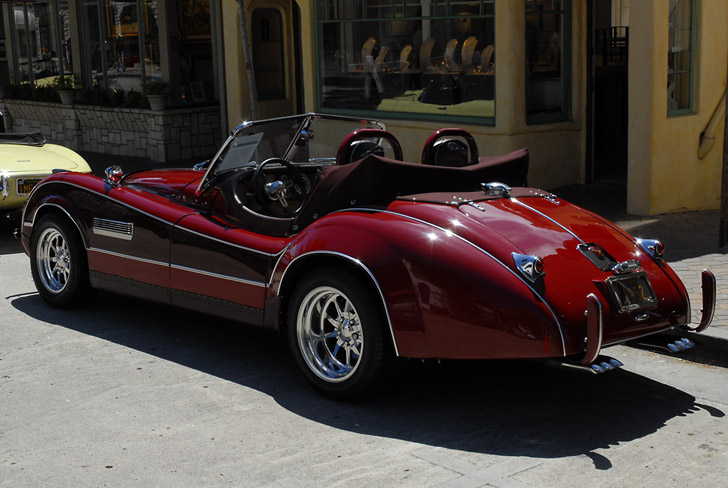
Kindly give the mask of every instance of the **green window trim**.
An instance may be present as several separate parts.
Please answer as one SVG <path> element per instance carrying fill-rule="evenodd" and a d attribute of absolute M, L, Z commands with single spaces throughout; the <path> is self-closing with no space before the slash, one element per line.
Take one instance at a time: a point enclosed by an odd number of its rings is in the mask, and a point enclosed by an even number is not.
<path fill-rule="evenodd" d="M 667 117 L 689 115 L 694 113 L 694 92 L 695 70 L 696 29 L 697 17 L 697 1 L 693 0 L 686 0 L 691 2 L 690 11 L 691 18 L 690 21 L 690 54 L 688 80 L 688 95 L 687 99 L 688 106 L 683 108 L 670 109 L 670 95 L 669 90 L 670 76 L 681 73 L 677 71 L 670 72 L 670 57 L 673 53 L 669 44 L 668 46 L 668 90 L 666 104 L 667 102 Z M 668 18 L 668 43 L 669 43 L 671 26 Z M 681 101 L 676 99 L 676 104 Z"/>

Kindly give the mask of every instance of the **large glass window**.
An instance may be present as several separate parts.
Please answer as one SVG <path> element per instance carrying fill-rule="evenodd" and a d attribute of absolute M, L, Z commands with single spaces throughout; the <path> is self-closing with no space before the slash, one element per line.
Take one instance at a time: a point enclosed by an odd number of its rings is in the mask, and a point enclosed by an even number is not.
<path fill-rule="evenodd" d="M 570 51 L 571 39 L 570 0 L 526 0 L 526 103 L 528 123 L 541 123 L 562 121 L 569 119 L 570 83 Z"/>
<path fill-rule="evenodd" d="M 445 0 L 318 0 L 316 5 L 318 50 L 319 102 L 321 109 L 334 112 L 382 115 L 397 117 L 441 118 L 445 116 L 469 120 L 478 119 L 482 123 L 493 123 L 495 90 L 494 0 L 467 1 Z"/>
<path fill-rule="evenodd" d="M 692 112 L 692 96 L 694 47 L 694 34 L 695 2 L 691 0 L 670 0 L 669 5 L 668 59 L 667 106 L 668 115 L 678 115 Z"/>
<path fill-rule="evenodd" d="M 86 85 L 99 85 L 107 89 L 140 90 L 144 81 L 148 79 L 161 79 L 160 50 L 158 30 L 158 21 L 159 15 L 156 1 L 148 2 L 144 0 L 129 1 L 115 0 L 83 0 L 82 5 L 83 50 L 85 57 L 85 67 L 84 74 Z"/>
<path fill-rule="evenodd" d="M 70 67 L 66 53 L 64 36 L 68 29 L 67 16 L 68 10 L 67 1 L 57 1 L 48 0 L 31 3 L 16 3 L 12 5 L 10 22 L 11 28 L 14 33 L 13 38 L 14 67 L 15 83 L 29 82 L 41 86 L 52 83 L 60 74 L 68 73 Z"/>

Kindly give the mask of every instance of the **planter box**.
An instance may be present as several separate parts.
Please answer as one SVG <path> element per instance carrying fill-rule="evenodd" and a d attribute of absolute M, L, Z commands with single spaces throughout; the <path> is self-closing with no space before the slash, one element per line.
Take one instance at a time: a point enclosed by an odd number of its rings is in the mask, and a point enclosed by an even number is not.
<path fill-rule="evenodd" d="M 220 107 L 194 107 L 156 111 L 150 110 L 62 104 L 5 99 L 0 101 L 0 110 L 12 124 L 4 129 L 14 132 L 40 131 L 49 142 L 66 146 L 76 150 L 139 157 L 161 162 L 183 159 L 212 157 L 222 142 Z"/>

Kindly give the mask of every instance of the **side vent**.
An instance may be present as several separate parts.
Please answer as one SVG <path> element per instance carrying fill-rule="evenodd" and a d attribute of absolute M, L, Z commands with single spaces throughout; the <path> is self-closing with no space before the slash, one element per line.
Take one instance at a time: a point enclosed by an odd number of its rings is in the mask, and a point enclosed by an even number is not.
<path fill-rule="evenodd" d="M 131 240 L 133 237 L 134 224 L 130 222 L 124 222 L 98 218 L 93 218 L 93 230 L 94 234 L 126 240 Z"/>

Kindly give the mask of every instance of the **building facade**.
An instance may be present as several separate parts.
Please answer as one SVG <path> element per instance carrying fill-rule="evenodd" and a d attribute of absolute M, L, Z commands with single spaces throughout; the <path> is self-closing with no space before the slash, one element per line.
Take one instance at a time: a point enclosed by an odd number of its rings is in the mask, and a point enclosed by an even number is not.
<path fill-rule="evenodd" d="M 436 128 L 456 125 L 474 133 L 482 154 L 493 155 L 528 146 L 531 156 L 529 183 L 547 189 L 573 184 L 603 183 L 628 188 L 628 211 L 641 215 L 688 209 L 713 209 L 719 207 L 728 44 L 728 2 L 717 0 L 524 0 L 520 1 L 392 0 L 252 0 L 246 2 L 251 32 L 264 20 L 258 12 L 274 10 L 281 29 L 275 72 L 278 94 L 261 94 L 261 116 L 274 116 L 286 111 L 320 111 L 381 117 L 402 142 L 406 159 L 418 161 L 425 138 Z M 250 117 L 246 73 L 240 43 L 238 4 L 232 0 L 221 3 L 226 57 L 227 113 L 229 126 Z M 255 53 L 258 40 L 252 35 L 253 60 L 273 57 Z"/>
<path fill-rule="evenodd" d="M 728 2 L 714 0 L 244 0 L 261 118 L 311 111 L 378 117 L 400 138 L 407 160 L 419 161 L 423 144 L 433 130 L 456 125 L 473 133 L 482 155 L 499 155 L 525 146 L 530 152 L 529 184 L 548 189 L 574 184 L 601 183 L 627 189 L 627 208 L 631 213 L 648 214 L 688 209 L 713 209 L 719 207 L 728 47 Z M 73 71 L 82 85 L 129 89 L 142 86 L 144 80 L 158 79 L 168 83 L 169 112 L 202 105 L 219 108 L 220 135 L 252 116 L 245 57 L 241 41 L 240 3 L 235 0 L 132 0 L 43 0 L 2 4 L 5 57 L 0 56 L 0 74 L 12 82 L 36 82 L 63 70 Z"/>

